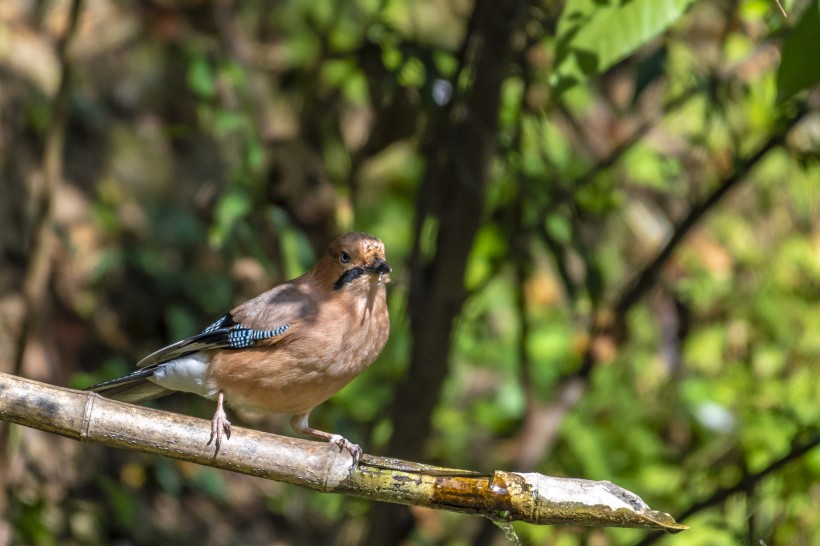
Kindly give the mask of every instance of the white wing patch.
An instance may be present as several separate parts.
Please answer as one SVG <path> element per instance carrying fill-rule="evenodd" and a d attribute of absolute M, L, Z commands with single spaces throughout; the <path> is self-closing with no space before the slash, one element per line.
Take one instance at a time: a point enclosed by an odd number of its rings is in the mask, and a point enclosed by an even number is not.
<path fill-rule="evenodd" d="M 209 366 L 209 358 L 201 352 L 196 352 L 158 365 L 156 370 L 149 380 L 168 389 L 193 393 L 208 398 L 210 393 L 207 385 Z"/>

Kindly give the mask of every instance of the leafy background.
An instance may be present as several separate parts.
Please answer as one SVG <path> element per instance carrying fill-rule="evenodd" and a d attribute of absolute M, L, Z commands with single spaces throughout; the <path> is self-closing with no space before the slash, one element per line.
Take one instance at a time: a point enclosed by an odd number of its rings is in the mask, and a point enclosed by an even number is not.
<path fill-rule="evenodd" d="M 396 273 L 390 291 L 392 338 L 374 366 L 313 414 L 313 424 L 359 441 L 369 452 L 487 471 L 500 468 L 614 481 L 692 526 L 685 534 L 661 537 L 634 530 L 514 526 L 524 544 L 813 544 L 820 535 L 820 312 L 820 95 L 817 57 L 820 1 L 567 0 L 550 1 L 246 0 L 4 0 L 0 6 L 0 348 L 2 371 L 78 388 L 128 371 L 136 360 L 161 345 L 197 331 L 231 306 L 307 269 L 334 235 L 354 228 L 383 238 Z M 506 544 L 505 536 L 489 522 L 462 515 L 368 503 L 172 461 L 81 444 L 28 429 L 2 428 L 2 543 L 27 544 Z M 162 408 L 210 418 L 212 402 L 178 394 L 156 403 Z M 237 424 L 288 433 L 286 416 L 233 415 Z"/>

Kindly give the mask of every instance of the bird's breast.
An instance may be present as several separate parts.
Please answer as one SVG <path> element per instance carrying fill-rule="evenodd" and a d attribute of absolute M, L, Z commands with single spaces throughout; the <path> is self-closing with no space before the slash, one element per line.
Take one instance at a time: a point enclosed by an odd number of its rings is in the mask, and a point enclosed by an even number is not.
<path fill-rule="evenodd" d="M 292 327 L 287 337 L 274 345 L 241 350 L 226 350 L 217 352 L 212 358 L 209 385 L 213 391 L 224 390 L 227 401 L 232 405 L 270 412 L 300 413 L 309 410 L 325 401 L 373 363 L 387 341 L 390 326 L 383 288 L 373 298 L 360 298 L 327 302 L 320 307 L 315 320 L 301 322 Z"/>

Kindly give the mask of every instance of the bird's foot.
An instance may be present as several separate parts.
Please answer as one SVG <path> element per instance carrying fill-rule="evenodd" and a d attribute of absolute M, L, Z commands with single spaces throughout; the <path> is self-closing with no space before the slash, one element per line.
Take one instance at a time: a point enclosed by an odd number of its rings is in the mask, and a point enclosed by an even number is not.
<path fill-rule="evenodd" d="M 358 445 L 351 442 L 339 434 L 333 434 L 309 427 L 308 422 L 309 411 L 304 413 L 294 415 L 291 421 L 291 426 L 296 432 L 317 438 L 328 442 L 337 445 L 340 451 L 347 450 L 352 456 L 352 463 L 351 468 L 356 468 L 358 465 L 363 453 L 362 448 Z"/>
<path fill-rule="evenodd" d="M 363 452 L 362 448 L 357 444 L 351 442 L 342 436 L 337 434 L 331 434 L 328 441 L 337 445 L 341 451 L 343 449 L 347 450 L 352 456 L 353 460 L 351 468 L 357 468 Z"/>
<path fill-rule="evenodd" d="M 217 407 L 211 422 L 211 435 L 206 445 L 210 445 L 215 439 L 215 449 L 214 456 L 216 456 L 220 450 L 223 433 L 227 439 L 230 439 L 231 433 L 231 425 L 223 408 L 223 396 L 220 391 L 218 398 Z"/>
<path fill-rule="evenodd" d="M 211 435 L 206 445 L 210 445 L 215 439 L 215 451 L 214 455 L 218 454 L 221 444 L 223 433 L 228 440 L 231 435 L 231 424 L 227 417 L 227 416 L 223 409 L 219 408 L 216 412 L 211 422 Z"/>

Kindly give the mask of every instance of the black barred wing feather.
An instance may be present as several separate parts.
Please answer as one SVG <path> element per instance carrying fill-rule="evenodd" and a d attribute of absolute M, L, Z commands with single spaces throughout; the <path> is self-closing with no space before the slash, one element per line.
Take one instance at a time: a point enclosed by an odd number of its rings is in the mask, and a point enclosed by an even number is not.
<path fill-rule="evenodd" d="M 201 333 L 169 345 L 157 351 L 142 359 L 137 365 L 140 369 L 178 358 L 197 351 L 219 349 L 241 349 L 253 347 L 260 341 L 280 336 L 290 329 L 291 324 L 282 324 L 270 329 L 259 330 L 245 327 L 235 321 L 232 315 L 228 313 L 204 329 Z"/>
<path fill-rule="evenodd" d="M 234 319 L 231 313 L 227 313 L 221 317 L 205 328 L 201 333 L 203 334 L 211 332 L 219 329 L 230 328 L 237 324 Z"/>
<path fill-rule="evenodd" d="M 141 360 L 137 366 L 143 368 L 162 363 L 197 351 L 219 349 L 243 349 L 252 347 L 264 340 L 279 341 L 273 339 L 285 334 L 294 335 L 295 325 L 315 317 L 318 309 L 315 297 L 306 285 L 297 281 L 282 284 L 240 305 L 205 328 L 201 333 L 167 346 Z"/>

